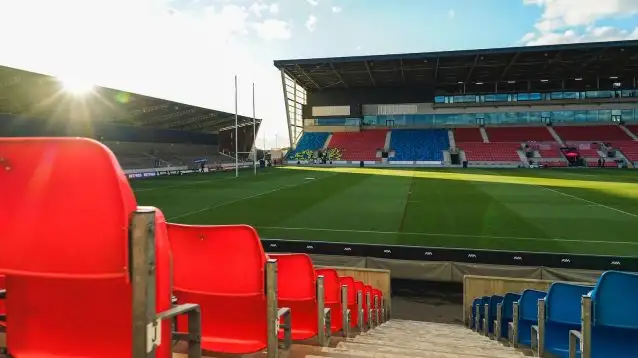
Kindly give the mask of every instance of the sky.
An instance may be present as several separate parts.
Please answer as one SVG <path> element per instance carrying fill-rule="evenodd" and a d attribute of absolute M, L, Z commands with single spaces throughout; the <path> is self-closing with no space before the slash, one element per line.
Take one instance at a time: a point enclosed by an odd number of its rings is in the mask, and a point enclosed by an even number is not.
<path fill-rule="evenodd" d="M 252 117 L 252 83 L 255 83 L 256 117 L 264 119 L 257 146 L 262 146 L 264 136 L 268 148 L 287 144 L 288 135 L 280 74 L 272 62 L 278 59 L 436 51 L 631 39 L 638 39 L 638 0 L 257 0 L 0 0 L 0 64 L 42 73 L 229 112 L 234 112 L 234 75 L 238 77 L 238 109 L 240 114 Z"/>

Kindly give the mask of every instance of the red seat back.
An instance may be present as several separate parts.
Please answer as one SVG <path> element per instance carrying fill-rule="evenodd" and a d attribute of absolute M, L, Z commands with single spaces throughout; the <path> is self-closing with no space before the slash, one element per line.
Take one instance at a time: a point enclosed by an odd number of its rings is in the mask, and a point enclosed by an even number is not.
<path fill-rule="evenodd" d="M 0 140 L 2 163 L 0 173 L 0 248 L 0 273 L 6 274 L 7 346 L 13 356 L 38 356 L 45 352 L 51 356 L 131 357 L 132 349 L 131 287 L 128 272 L 128 232 L 130 216 L 136 208 L 136 202 L 125 176 L 111 152 L 104 146 L 92 140 L 73 138 L 15 138 Z M 156 227 L 157 293 L 156 297 L 158 312 L 170 307 L 170 257 L 164 227 L 161 222 Z M 170 357 L 170 325 L 165 324 L 158 357 Z"/>
<path fill-rule="evenodd" d="M 340 277 L 340 285 L 346 285 L 348 289 L 348 300 L 347 304 L 350 311 L 350 317 L 351 327 L 356 327 L 357 321 L 357 312 L 356 295 L 355 280 L 351 277 Z"/>
<path fill-rule="evenodd" d="M 269 256 L 278 261 L 278 281 L 279 307 L 288 307 L 291 309 L 292 331 L 292 340 L 302 340 L 311 338 L 317 335 L 318 325 L 316 291 L 316 274 L 311 260 L 309 256 L 305 254 L 274 254 Z"/>
<path fill-rule="evenodd" d="M 174 285 L 175 293 L 180 303 L 195 303 L 200 305 L 202 320 L 202 349 L 223 353 L 246 354 L 265 349 L 267 345 L 267 330 L 265 284 L 265 269 L 266 257 L 258 236 L 254 229 L 246 225 L 228 226 L 199 226 L 168 224 L 168 232 L 173 255 Z M 186 318 L 179 321 L 179 330 L 186 331 Z"/>
<path fill-rule="evenodd" d="M 334 331 L 340 331 L 343 326 L 343 320 L 341 300 L 341 286 L 339 277 L 337 271 L 333 269 L 318 269 L 316 272 L 317 276 L 322 275 L 324 278 L 325 306 L 326 307 L 331 309 L 331 329 Z"/>

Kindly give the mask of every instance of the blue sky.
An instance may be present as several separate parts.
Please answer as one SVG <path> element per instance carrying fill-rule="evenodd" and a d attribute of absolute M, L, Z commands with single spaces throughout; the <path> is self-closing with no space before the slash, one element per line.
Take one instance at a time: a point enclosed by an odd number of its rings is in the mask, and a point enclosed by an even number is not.
<path fill-rule="evenodd" d="M 274 59 L 395 53 L 633 39 L 638 38 L 638 0 L 343 0 L 1 0 L 0 5 L 0 34 L 5 34 L 0 52 L 0 64 L 56 75 L 63 79 L 79 80 L 226 111 L 234 112 L 233 79 L 236 74 L 239 79 L 239 113 L 252 115 L 251 83 L 255 82 L 257 115 L 265 120 L 259 137 L 266 136 L 267 147 L 274 146 L 276 134 L 280 145 L 287 137 L 283 98 L 279 73 L 272 65 Z"/>

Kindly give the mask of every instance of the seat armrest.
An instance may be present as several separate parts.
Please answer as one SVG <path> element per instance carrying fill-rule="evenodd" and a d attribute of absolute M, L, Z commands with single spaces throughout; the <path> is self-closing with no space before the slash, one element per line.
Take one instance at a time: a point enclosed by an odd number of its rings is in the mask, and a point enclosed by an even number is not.
<path fill-rule="evenodd" d="M 292 330 L 291 317 L 291 312 L 290 308 L 284 307 L 278 309 L 277 314 L 277 323 L 278 327 L 277 332 L 278 335 L 279 329 L 283 329 L 284 333 L 283 348 L 288 349 L 292 344 L 292 335 L 291 328 Z M 284 324 L 279 324 L 281 318 L 283 318 Z"/>
<path fill-rule="evenodd" d="M 201 315 L 200 306 L 196 304 L 192 304 L 183 304 L 174 306 L 167 310 L 159 313 L 156 318 L 159 320 L 169 320 L 186 313 L 188 317 L 188 333 L 177 332 L 173 333 L 173 339 L 178 340 L 185 340 L 188 344 L 188 358 L 202 358 L 201 343 Z"/>
<path fill-rule="evenodd" d="M 570 330 L 569 333 L 569 358 L 575 358 L 577 357 L 577 353 L 581 352 L 579 342 L 582 342 L 582 335 L 580 331 L 574 330 Z"/>

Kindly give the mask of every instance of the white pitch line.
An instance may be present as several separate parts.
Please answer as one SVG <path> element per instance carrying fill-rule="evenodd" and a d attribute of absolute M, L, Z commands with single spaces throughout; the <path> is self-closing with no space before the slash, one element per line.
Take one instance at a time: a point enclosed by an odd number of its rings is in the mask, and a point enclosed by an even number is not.
<path fill-rule="evenodd" d="M 638 219 L 638 215 L 628 212 L 596 202 L 585 199 L 574 195 L 562 192 L 561 191 L 545 187 L 545 186 L 538 185 L 538 187 L 555 193 L 575 199 L 581 201 L 585 202 L 593 206 L 596 206 L 604 208 L 624 214 Z"/>
<path fill-rule="evenodd" d="M 210 183 L 218 181 L 227 180 L 238 179 L 248 178 L 245 176 L 237 178 L 233 176 L 232 177 L 222 178 L 211 179 L 185 183 L 173 185 L 165 186 L 158 186 L 149 188 L 145 188 L 133 190 L 134 193 L 141 192 L 168 189 L 180 187 L 195 185 L 206 183 Z M 265 172 L 267 173 L 262 173 L 256 176 L 261 176 L 270 174 L 273 172 Z M 255 178 L 254 174 L 253 176 L 248 177 L 249 178 Z"/>
<path fill-rule="evenodd" d="M 257 226 L 258 229 L 286 230 L 297 231 L 312 231 L 335 232 L 356 233 L 379 234 L 383 234 L 419 236 L 446 237 L 469 238 L 502 239 L 510 240 L 533 241 L 564 242 L 590 243 L 621 244 L 638 246 L 638 242 L 608 241 L 597 240 L 563 239 L 540 238 L 522 237 L 498 236 L 483 235 L 459 234 L 431 233 L 406 232 L 386 231 L 363 230 L 345 229 L 312 228 L 304 227 L 279 227 Z"/>
<path fill-rule="evenodd" d="M 172 220 L 211 210 L 215 209 L 242 201 L 258 197 L 275 192 L 286 189 L 299 186 L 304 184 L 317 182 L 319 180 L 336 175 L 337 173 L 331 173 L 333 174 L 313 180 L 306 180 L 300 183 L 285 186 L 274 189 L 264 192 L 241 198 L 236 199 L 226 202 L 221 203 L 204 208 L 192 211 L 182 214 L 168 218 L 167 220 Z"/>

